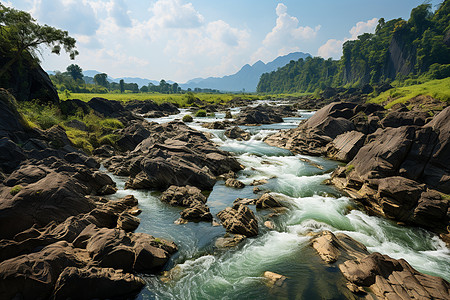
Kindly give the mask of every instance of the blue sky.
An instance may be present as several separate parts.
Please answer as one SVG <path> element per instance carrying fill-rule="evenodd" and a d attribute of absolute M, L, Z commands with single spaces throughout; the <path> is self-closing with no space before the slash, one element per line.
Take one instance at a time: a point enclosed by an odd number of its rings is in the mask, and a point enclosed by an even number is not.
<path fill-rule="evenodd" d="M 42 63 L 45 70 L 64 70 L 70 63 L 76 63 L 86 70 L 94 69 L 106 73 L 112 77 L 141 77 L 155 80 L 166 79 L 182 83 L 195 77 L 223 76 L 234 73 L 247 63 L 252 64 L 259 60 L 268 62 L 281 55 L 299 51 L 317 56 L 339 58 L 342 52 L 342 45 L 346 40 L 353 39 L 365 32 L 373 32 L 380 17 L 388 20 L 401 17 L 408 20 L 411 9 L 423 3 L 423 0 L 320 0 L 311 1 L 297 0 L 227 0 L 223 1 L 211 0 L 9 0 L 2 3 L 29 12 L 40 22 L 69 31 L 70 35 L 76 38 L 80 55 L 72 62 L 65 53 L 57 56 L 46 50 L 42 51 Z M 435 7 L 442 0 L 432 0 L 431 4 Z"/>

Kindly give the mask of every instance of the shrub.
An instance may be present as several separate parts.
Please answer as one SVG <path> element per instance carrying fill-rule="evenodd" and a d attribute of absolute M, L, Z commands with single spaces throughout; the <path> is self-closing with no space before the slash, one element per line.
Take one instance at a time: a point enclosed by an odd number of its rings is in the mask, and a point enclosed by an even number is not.
<path fill-rule="evenodd" d="M 22 186 L 20 185 L 16 185 L 10 190 L 10 194 L 13 195 L 13 196 L 17 194 L 22 190 Z"/>
<path fill-rule="evenodd" d="M 123 123 L 116 119 L 110 118 L 106 119 L 105 119 L 100 122 L 101 126 L 108 129 L 117 129 L 122 128 L 124 127 Z"/>
<path fill-rule="evenodd" d="M 116 143 L 120 137 L 121 136 L 119 136 L 115 134 L 109 134 L 104 136 L 103 136 L 98 139 L 98 143 L 101 145 L 108 145 L 115 146 L 116 144 Z"/>
<path fill-rule="evenodd" d="M 191 122 L 193 122 L 193 119 L 191 115 L 187 114 L 188 115 L 183 116 L 182 121 L 186 123 Z"/>
<path fill-rule="evenodd" d="M 202 109 L 201 109 L 197 111 L 195 116 L 198 117 L 206 117 L 207 115 L 206 111 Z"/>

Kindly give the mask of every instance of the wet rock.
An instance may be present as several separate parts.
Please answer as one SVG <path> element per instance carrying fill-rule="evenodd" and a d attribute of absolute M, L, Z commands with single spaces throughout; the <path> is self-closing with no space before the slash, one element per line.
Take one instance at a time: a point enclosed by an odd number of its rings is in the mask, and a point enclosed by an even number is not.
<path fill-rule="evenodd" d="M 373 253 L 362 258 L 355 260 L 350 260 L 343 263 L 339 267 L 344 277 L 356 286 L 368 288 L 378 297 L 385 299 L 414 299 L 418 298 L 425 299 L 448 299 L 450 296 L 450 286 L 448 282 L 441 278 L 420 273 L 413 268 L 403 259 L 396 260 L 388 256 L 377 253 Z"/>
<path fill-rule="evenodd" d="M 203 122 L 202 127 L 210 129 L 225 129 L 228 127 L 232 126 L 233 123 L 229 121 L 225 120 L 226 121 L 219 121 L 204 123 Z"/>
<path fill-rule="evenodd" d="M 268 228 L 269 229 L 273 230 L 275 227 L 274 223 L 272 223 L 274 222 L 269 220 L 264 222 L 264 226 Z"/>
<path fill-rule="evenodd" d="M 201 190 L 195 187 L 189 186 L 180 187 L 178 186 L 170 186 L 161 196 L 161 201 L 166 202 L 173 206 L 190 207 L 198 203 L 202 204 L 206 203 L 207 199 L 201 192 Z"/>
<path fill-rule="evenodd" d="M 238 198 L 234 200 L 233 205 L 239 204 L 246 205 L 255 205 L 257 200 L 257 199 L 240 198 Z"/>
<path fill-rule="evenodd" d="M 248 237 L 256 236 L 258 233 L 258 222 L 253 212 L 246 206 L 241 204 L 233 205 L 233 208 L 229 207 L 221 211 L 217 214 L 218 218 L 222 221 L 222 224 L 228 232 L 238 234 L 244 235 Z"/>
<path fill-rule="evenodd" d="M 268 183 L 268 180 L 264 179 L 260 179 L 262 180 L 253 180 L 253 182 L 249 185 L 253 186 L 256 186 L 266 184 Z"/>
<path fill-rule="evenodd" d="M 241 189 L 245 187 L 245 184 L 238 180 L 233 178 L 230 178 L 225 181 L 225 185 L 229 187 L 238 188 L 236 189 Z"/>
<path fill-rule="evenodd" d="M 183 210 L 180 214 L 182 219 L 190 221 L 198 222 L 202 221 L 211 222 L 213 218 L 213 217 L 207 205 L 201 203 L 197 203 Z"/>
<path fill-rule="evenodd" d="M 256 208 L 261 209 L 271 208 L 276 207 L 282 207 L 283 205 L 271 195 L 268 193 L 264 193 L 256 202 Z"/>
<path fill-rule="evenodd" d="M 145 281 L 134 275 L 110 268 L 103 268 L 93 267 L 80 269 L 75 267 L 67 267 L 59 276 L 54 288 L 52 295 L 53 299 L 71 299 L 69 298 L 84 299 L 126 298 L 133 297 L 139 293 L 145 285 Z"/>
<path fill-rule="evenodd" d="M 265 273 L 264 271 L 263 277 L 268 280 L 266 280 L 266 285 L 270 287 L 275 287 L 273 286 L 281 287 L 284 285 L 287 278 L 287 277 L 273 272 L 267 271 Z"/>
<path fill-rule="evenodd" d="M 319 255 L 321 259 L 327 263 L 333 263 L 339 260 L 343 260 L 360 258 L 364 257 L 369 254 L 365 246 L 346 235 L 341 233 L 335 235 L 329 231 L 323 231 L 314 237 L 311 242 L 312 247 L 316 250 Z"/>
<path fill-rule="evenodd" d="M 237 141 L 242 141 L 242 140 L 246 141 L 250 140 L 250 133 L 247 132 L 240 128 L 236 126 L 232 128 L 227 130 L 226 130 L 224 134 L 229 138 L 239 140 Z"/>
<path fill-rule="evenodd" d="M 218 238 L 215 243 L 215 246 L 220 249 L 226 248 L 230 248 L 235 247 L 247 238 L 243 235 L 237 234 L 231 234 L 227 233 L 224 237 Z"/>
<path fill-rule="evenodd" d="M 260 105 L 256 107 L 246 107 L 241 110 L 236 119 L 236 123 L 242 125 L 251 125 L 266 124 L 279 123 L 283 122 L 281 114 L 274 109 L 276 108 L 269 106 Z"/>

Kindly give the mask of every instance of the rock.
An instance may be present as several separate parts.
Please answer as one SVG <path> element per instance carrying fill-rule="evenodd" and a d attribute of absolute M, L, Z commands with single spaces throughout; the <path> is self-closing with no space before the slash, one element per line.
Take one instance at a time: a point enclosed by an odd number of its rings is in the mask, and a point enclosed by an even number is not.
<path fill-rule="evenodd" d="M 94 155 L 98 157 L 108 158 L 113 156 L 117 153 L 115 153 L 115 149 L 110 145 L 103 145 L 97 148 L 93 151 L 93 155 Z"/>
<path fill-rule="evenodd" d="M 283 205 L 271 195 L 268 193 L 264 193 L 256 202 L 256 208 L 261 209 L 271 208 L 276 207 L 282 207 Z"/>
<path fill-rule="evenodd" d="M 333 263 L 339 260 L 343 261 L 343 260 L 360 258 L 364 257 L 369 254 L 365 246 L 346 235 L 341 233 L 335 235 L 329 231 L 324 231 L 316 235 L 311 241 L 312 247 L 316 250 L 319 255 L 321 259 L 327 263 Z"/>
<path fill-rule="evenodd" d="M 144 140 L 150 136 L 152 128 L 148 122 L 144 121 L 133 121 L 130 125 L 116 132 L 120 137 L 117 142 L 117 146 L 124 151 L 130 151 L 135 149 L 137 145 L 138 145 Z"/>
<path fill-rule="evenodd" d="M 238 139 L 236 140 L 242 141 L 242 140 L 246 141 L 250 140 L 250 133 L 247 132 L 236 126 L 232 128 L 227 130 L 226 130 L 224 134 L 229 138 L 234 139 Z"/>
<path fill-rule="evenodd" d="M 216 181 L 216 176 L 232 171 L 241 170 L 241 165 L 229 153 L 219 150 L 216 145 L 209 141 L 204 134 L 189 127 L 181 122 L 171 122 L 163 124 L 150 124 L 151 133 L 149 137 L 144 140 L 131 152 L 123 156 L 115 156 L 104 161 L 105 166 L 111 171 L 118 175 L 125 175 L 130 177 L 125 187 L 137 189 L 147 188 L 163 190 L 172 185 L 182 186 L 187 185 L 195 186 L 204 190 L 211 190 Z"/>
<path fill-rule="evenodd" d="M 195 187 L 189 186 L 180 187 L 176 186 L 170 186 L 161 196 L 161 201 L 166 202 L 173 206 L 191 207 L 198 203 L 202 204 L 206 203 L 207 199 L 201 192 L 201 190 Z"/>
<path fill-rule="evenodd" d="M 339 135 L 355 129 L 355 125 L 349 120 L 353 115 L 353 110 L 357 105 L 352 103 L 336 102 L 328 105 L 319 110 L 310 118 L 305 122 L 301 123 L 297 128 L 279 132 L 264 139 L 264 141 L 270 145 L 287 149 L 295 153 L 299 153 L 309 155 L 320 155 L 325 154 L 327 150 L 326 146 Z"/>
<path fill-rule="evenodd" d="M 381 120 L 381 124 L 384 128 L 391 127 L 398 127 L 411 125 L 422 126 L 425 124 L 426 120 L 429 116 L 428 113 L 419 111 L 393 111 L 388 114 Z"/>
<path fill-rule="evenodd" d="M 450 284 L 443 279 L 433 276 L 420 273 L 413 268 L 403 259 L 396 260 L 388 256 L 377 253 L 373 253 L 362 258 L 355 260 L 350 260 L 343 263 L 339 267 L 344 277 L 356 286 L 368 288 L 378 297 L 385 299 L 448 299 L 450 296 Z"/>
<path fill-rule="evenodd" d="M 237 234 L 231 234 L 227 233 L 224 237 L 218 238 L 215 243 L 215 246 L 220 249 L 226 248 L 230 248 L 235 247 L 247 238 L 243 235 Z"/>
<path fill-rule="evenodd" d="M 233 205 L 239 204 L 246 205 L 255 205 L 257 199 L 240 198 L 238 198 L 233 201 Z"/>
<path fill-rule="evenodd" d="M 222 224 L 228 232 L 238 234 L 244 235 L 248 237 L 256 236 L 258 233 L 258 222 L 254 214 L 247 206 L 240 204 L 232 206 L 234 208 L 228 207 L 217 214 L 218 218 L 222 221 Z"/>
<path fill-rule="evenodd" d="M 26 156 L 22 149 L 19 147 L 7 137 L 2 137 L 4 138 L 0 138 L 0 169 L 7 173 L 11 173 L 18 167 L 20 163 L 26 159 Z"/>
<path fill-rule="evenodd" d="M 203 123 L 202 126 L 202 127 L 210 129 L 225 129 L 233 124 L 232 122 L 228 121 L 224 120 L 226 121 L 219 121 Z"/>
<path fill-rule="evenodd" d="M 229 187 L 238 188 L 236 189 L 241 189 L 245 187 L 245 184 L 238 180 L 233 178 L 230 178 L 225 181 L 225 185 Z"/>
<path fill-rule="evenodd" d="M 171 103 L 165 102 L 159 105 L 154 102 L 150 100 L 132 100 L 125 103 L 125 108 L 138 114 L 145 114 L 158 113 L 162 116 L 177 114 L 180 112 L 175 105 Z"/>
<path fill-rule="evenodd" d="M 79 130 L 84 131 L 88 131 L 88 129 L 85 123 L 76 119 L 74 119 L 67 122 L 66 121 L 66 126 Z"/>
<path fill-rule="evenodd" d="M 253 180 L 253 182 L 249 185 L 253 186 L 256 186 L 266 184 L 268 183 L 268 180 L 264 179 L 260 179 L 262 180 Z"/>
<path fill-rule="evenodd" d="M 82 112 L 84 114 L 88 114 L 91 110 L 90 106 L 85 102 L 81 100 L 77 99 L 67 99 L 69 100 L 61 101 L 61 102 L 59 106 L 62 113 L 67 116 L 71 116 L 75 115 L 78 111 Z"/>
<path fill-rule="evenodd" d="M 181 212 L 180 213 L 182 219 L 190 221 L 198 222 L 202 221 L 211 222 L 213 219 L 212 215 L 207 205 L 201 203 L 197 203 L 185 209 Z"/>
<path fill-rule="evenodd" d="M 60 275 L 55 285 L 52 297 L 55 299 L 68 299 L 72 298 L 81 299 L 129 298 L 133 297 L 139 293 L 145 285 L 145 281 L 134 275 L 110 268 L 103 268 L 93 267 L 80 269 L 75 267 L 67 267 Z"/>
<path fill-rule="evenodd" d="M 16 99 L 6 90 L 0 87 L 0 138 L 5 137 L 17 143 L 22 142 L 27 139 L 25 132 L 27 126 L 25 121 L 21 115 L 17 110 Z"/>
<path fill-rule="evenodd" d="M 101 267 L 120 269 L 127 271 L 146 272 L 152 272 L 156 270 L 160 270 L 165 264 L 173 253 L 177 252 L 177 248 L 175 244 L 166 240 L 155 238 L 147 234 L 141 233 L 135 233 L 131 234 L 119 229 L 98 228 L 96 229 L 87 229 L 81 234 L 89 237 L 86 243 L 86 249 L 92 259 L 98 262 Z"/>
<path fill-rule="evenodd" d="M 228 110 L 227 110 L 225 115 L 225 119 L 232 119 L 233 117 L 230 111 Z"/>
<path fill-rule="evenodd" d="M 264 272 L 263 276 L 266 280 L 266 284 L 268 287 L 272 287 L 276 286 L 277 287 L 281 287 L 286 284 L 285 280 L 286 282 L 287 277 L 279 274 L 268 271 Z"/>
<path fill-rule="evenodd" d="M 274 221 L 268 221 L 270 220 L 264 222 L 264 226 L 268 228 L 269 229 L 273 230 L 275 227 L 274 223 L 272 222 Z"/>
<path fill-rule="evenodd" d="M 328 146 L 327 152 L 329 157 L 333 159 L 341 161 L 348 162 L 357 154 L 360 149 L 364 144 L 365 138 L 366 136 L 362 133 L 355 131 L 350 131 L 337 136 Z"/>
<path fill-rule="evenodd" d="M 117 226 L 118 228 L 128 232 L 131 232 L 137 229 L 140 223 L 140 219 L 136 217 L 129 213 L 122 213 L 119 217 L 117 221 Z"/>
<path fill-rule="evenodd" d="M 283 122 L 282 116 L 278 113 L 274 107 L 260 105 L 256 107 L 246 107 L 241 110 L 236 119 L 236 123 L 242 125 L 249 125 L 266 124 L 279 123 Z"/>

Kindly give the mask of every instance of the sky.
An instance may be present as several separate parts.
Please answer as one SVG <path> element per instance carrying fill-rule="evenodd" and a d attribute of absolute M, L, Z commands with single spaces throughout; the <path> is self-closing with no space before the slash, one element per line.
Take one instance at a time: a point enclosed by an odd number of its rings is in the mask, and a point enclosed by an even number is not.
<path fill-rule="evenodd" d="M 30 12 L 39 24 L 47 24 L 66 31 L 77 40 L 77 48 L 80 53 L 73 62 L 64 51 L 59 55 L 51 54 L 49 49 L 43 49 L 41 59 L 43 68 L 48 71 L 63 70 L 72 63 L 78 64 L 83 70 L 95 70 L 106 73 L 111 77 L 138 77 L 156 80 L 164 79 L 183 83 L 194 78 L 218 77 L 233 74 L 246 64 L 252 64 L 260 60 L 267 63 L 279 56 L 299 51 L 326 58 L 339 59 L 342 53 L 342 44 L 366 32 L 373 33 L 380 17 L 387 21 L 396 18 L 408 19 L 412 8 L 422 4 L 424 0 L 254 0 L 41 0 L 10 0 L 1 2 L 5 5 Z M 430 0 L 434 10 L 442 0 Z"/>

